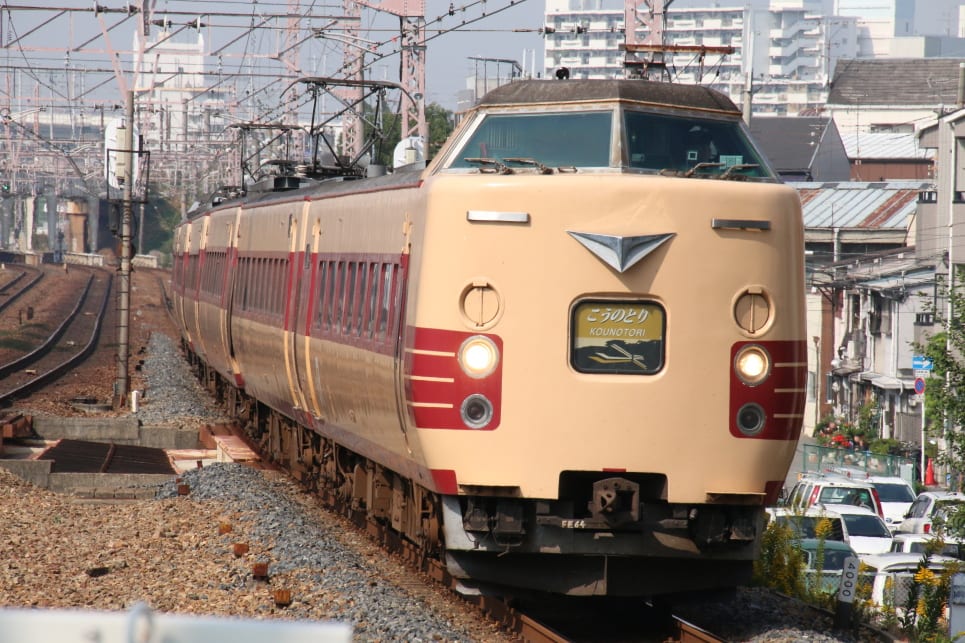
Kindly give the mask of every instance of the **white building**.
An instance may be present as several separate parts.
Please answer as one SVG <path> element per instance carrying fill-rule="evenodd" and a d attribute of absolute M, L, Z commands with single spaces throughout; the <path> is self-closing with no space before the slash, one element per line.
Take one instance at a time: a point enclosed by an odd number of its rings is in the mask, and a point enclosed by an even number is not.
<path fill-rule="evenodd" d="M 749 72 L 753 77 L 754 113 L 794 115 L 823 106 L 837 60 L 884 56 L 949 56 L 957 46 L 965 51 L 965 42 L 957 37 L 965 16 L 965 0 L 674 0 L 666 13 L 665 44 L 735 48 L 731 55 L 677 53 L 666 67 L 673 80 L 712 86 L 730 95 L 740 105 Z M 623 0 L 546 0 L 545 75 L 550 78 L 562 66 L 575 78 L 623 77 L 624 7 Z M 646 10 L 642 1 L 637 10 Z"/>
<path fill-rule="evenodd" d="M 703 0 L 702 4 L 677 0 L 668 10 L 665 28 L 665 44 L 684 46 L 734 47 L 732 55 L 681 53 L 673 55 L 668 71 L 674 81 L 709 85 L 728 93 L 736 102 L 740 102 L 748 71 L 752 73 L 755 111 L 787 115 L 818 107 L 826 96 L 829 73 L 838 58 L 856 57 L 857 51 L 857 18 L 824 18 L 825 1 L 819 0 L 758 0 L 752 3 Z M 574 78 L 623 77 L 624 7 L 620 0 L 546 0 L 545 74 L 551 77 L 559 67 L 567 67 Z"/>
<path fill-rule="evenodd" d="M 963 38 L 963 21 L 965 10 L 962 0 L 834 0 L 834 11 L 835 15 L 856 17 L 859 22 L 860 57 L 869 57 L 912 56 L 916 54 L 907 50 L 908 44 L 901 41 L 907 38 L 919 40 L 923 37 Z M 960 50 L 954 55 L 962 55 Z"/>

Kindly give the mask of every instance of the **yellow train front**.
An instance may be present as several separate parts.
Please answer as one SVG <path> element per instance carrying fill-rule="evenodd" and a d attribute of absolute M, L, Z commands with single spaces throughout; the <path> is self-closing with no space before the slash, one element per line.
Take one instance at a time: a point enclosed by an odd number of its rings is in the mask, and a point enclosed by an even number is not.
<path fill-rule="evenodd" d="M 492 92 L 471 112 L 427 168 L 368 179 L 335 179 L 219 203 L 181 226 L 175 240 L 175 304 L 186 346 L 208 382 L 247 418 L 248 429 L 274 457 L 314 484 L 442 558 L 466 589 L 513 588 L 577 595 L 649 595 L 734 585 L 746 579 L 757 554 L 765 504 L 777 498 L 797 443 L 805 398 L 803 231 L 798 195 L 779 181 L 748 137 L 733 102 L 706 88 L 637 81 L 569 81 L 515 82 Z"/>
<path fill-rule="evenodd" d="M 443 494 L 448 569 L 466 580 L 577 594 L 646 594 L 735 584 L 747 578 L 762 529 L 761 512 L 781 488 L 799 434 L 805 395 L 803 229 L 797 193 L 779 183 L 741 125 L 739 113 L 728 99 L 706 88 L 634 81 L 531 81 L 504 86 L 488 95 L 426 172 L 426 218 L 415 225 L 422 238 L 412 244 L 410 281 L 417 290 L 407 320 L 414 333 L 405 369 L 411 416 L 424 458 Z"/>

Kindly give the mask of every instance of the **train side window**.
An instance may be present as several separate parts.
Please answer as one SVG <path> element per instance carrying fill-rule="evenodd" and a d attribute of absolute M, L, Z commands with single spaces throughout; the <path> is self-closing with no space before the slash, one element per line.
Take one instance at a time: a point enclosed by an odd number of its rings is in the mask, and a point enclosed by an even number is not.
<path fill-rule="evenodd" d="M 366 333 L 370 339 L 374 338 L 376 323 L 378 316 L 378 303 L 379 289 L 382 282 L 379 280 L 380 264 L 376 263 L 369 264 L 370 279 L 368 297 L 366 323 Z"/>
<path fill-rule="evenodd" d="M 264 257 L 259 258 L 259 277 L 258 281 L 259 293 L 259 311 L 263 313 L 267 310 L 267 305 L 268 293 L 270 284 L 268 282 L 268 259 Z"/>
<path fill-rule="evenodd" d="M 249 284 L 248 305 L 250 310 L 254 311 L 257 310 L 258 300 L 258 259 L 252 256 L 249 260 L 249 276 L 248 274 Z"/>
<path fill-rule="evenodd" d="M 326 308 L 325 327 L 326 330 L 331 330 L 333 326 L 333 321 L 335 317 L 337 286 L 339 275 L 338 263 L 333 260 L 330 264 L 325 310 Z"/>
<path fill-rule="evenodd" d="M 315 308 L 313 312 L 313 327 L 319 330 L 322 326 L 324 313 L 324 299 L 327 271 L 327 262 L 321 260 L 317 262 L 315 298 L 314 304 Z"/>
<path fill-rule="evenodd" d="M 388 333 L 389 308 L 392 301 L 392 274 L 394 267 L 392 263 L 387 263 L 382 268 L 382 301 L 379 313 L 379 319 L 378 332 L 380 340 L 384 340 Z"/>
<path fill-rule="evenodd" d="M 351 328 L 353 317 L 355 301 L 355 291 L 357 283 L 357 262 L 347 262 L 347 268 L 344 311 L 342 317 L 342 330 L 343 334 L 351 334 Z"/>
<path fill-rule="evenodd" d="M 366 312 L 366 305 L 368 298 L 366 289 L 367 285 L 368 263 L 364 262 L 358 262 L 358 282 L 356 302 L 356 316 L 354 328 L 354 333 L 361 338 Z"/>
<path fill-rule="evenodd" d="M 251 257 L 251 310 L 256 311 L 261 308 L 261 260 L 257 257 Z"/>
<path fill-rule="evenodd" d="M 385 340 L 388 336 L 390 315 L 393 308 L 392 303 L 394 298 L 395 282 L 395 264 L 386 264 L 383 276 L 382 299 L 382 305 L 379 318 L 378 331 L 379 338 Z"/>
<path fill-rule="evenodd" d="M 235 272 L 235 277 L 233 281 L 233 305 L 239 310 L 245 310 L 243 298 L 245 285 L 244 274 L 245 259 L 242 257 L 238 257 Z"/>
<path fill-rule="evenodd" d="M 263 302 L 265 313 L 274 313 L 274 295 L 277 286 L 276 282 L 277 278 L 277 261 L 272 258 L 265 258 L 265 270 L 264 297 Z"/>
<path fill-rule="evenodd" d="M 337 282 L 334 303 L 332 325 L 332 329 L 333 333 L 338 333 L 341 329 L 342 317 L 344 309 L 345 288 L 347 275 L 347 271 L 346 262 L 340 261 L 337 267 Z"/>
<path fill-rule="evenodd" d="M 291 264 L 290 260 L 286 257 L 277 260 L 277 281 L 279 285 L 274 291 L 275 301 L 275 310 L 278 315 L 284 316 L 285 295 L 293 285 L 294 281 L 289 279 Z"/>

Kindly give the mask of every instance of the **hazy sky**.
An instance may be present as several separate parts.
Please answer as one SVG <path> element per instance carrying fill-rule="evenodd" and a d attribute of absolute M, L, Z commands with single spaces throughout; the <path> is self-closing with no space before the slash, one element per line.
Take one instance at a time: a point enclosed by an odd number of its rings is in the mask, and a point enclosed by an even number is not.
<path fill-rule="evenodd" d="M 3 20 L 0 24 L 0 39 L 8 46 L 0 50 L 0 62 L 6 70 L 18 69 L 16 95 L 29 96 L 39 84 L 39 95 L 59 95 L 65 101 L 78 103 L 78 97 L 94 98 L 120 94 L 108 52 L 117 52 L 123 66 L 129 69 L 134 32 L 142 22 L 139 14 L 127 15 L 126 4 L 141 5 L 139 0 L 98 0 L 97 4 L 109 9 L 95 16 L 89 0 L 62 0 L 51 4 L 14 0 L 5 6 Z M 475 68 L 469 56 L 523 60 L 525 54 L 527 73 L 535 56 L 539 72 L 543 54 L 543 40 L 538 31 L 543 25 L 544 0 L 426 0 L 426 30 L 427 102 L 437 102 L 451 109 L 455 107 L 457 91 L 466 87 L 466 78 Z M 223 60 L 209 55 L 204 67 L 209 74 L 215 69 L 243 75 L 249 70 L 276 74 L 280 63 L 270 57 L 283 46 L 285 19 L 263 20 L 263 15 L 285 15 L 293 5 L 293 0 L 150 0 L 153 11 L 152 41 L 161 33 L 160 20 L 170 20 L 171 42 L 188 44 L 203 36 L 207 51 L 225 51 Z M 341 0 L 298 0 L 299 14 L 314 17 L 300 21 L 302 75 L 337 75 L 342 56 L 341 29 L 331 17 L 343 14 Z M 365 7 L 361 15 L 360 35 L 363 44 L 378 43 L 377 52 L 383 54 L 396 49 L 400 18 Z M 394 55 L 373 63 L 367 74 L 371 79 L 399 81 L 399 55 Z M 60 12 L 59 7 L 74 7 L 80 11 Z M 189 27 L 201 19 L 204 29 Z M 266 27 L 248 31 L 255 23 Z M 311 30 L 318 30 L 319 37 L 311 37 Z M 386 0 L 366 0 L 375 5 Z"/>

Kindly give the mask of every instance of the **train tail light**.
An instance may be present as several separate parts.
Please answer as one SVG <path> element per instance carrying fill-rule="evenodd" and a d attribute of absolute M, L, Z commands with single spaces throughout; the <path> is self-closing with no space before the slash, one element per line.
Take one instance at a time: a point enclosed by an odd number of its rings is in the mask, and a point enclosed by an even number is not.
<path fill-rule="evenodd" d="M 458 355 L 459 364 L 464 373 L 470 377 L 477 379 L 486 377 L 494 372 L 499 362 L 499 350 L 495 343 L 490 338 L 480 335 L 476 335 L 466 339 L 459 348 Z"/>
<path fill-rule="evenodd" d="M 739 409 L 736 420 L 738 428 L 744 435 L 751 436 L 757 435 L 764 428 L 766 415 L 764 409 L 759 405 L 755 403 L 747 403 Z"/>
<path fill-rule="evenodd" d="M 494 413 L 494 409 L 490 400 L 483 395 L 479 394 L 474 394 L 465 398 L 461 405 L 460 412 L 463 423 L 470 429 L 480 429 L 484 428 L 492 421 Z"/>
<path fill-rule="evenodd" d="M 771 362 L 770 355 L 762 346 L 755 344 L 749 344 L 741 349 L 735 357 L 734 364 L 735 373 L 742 382 L 749 386 L 756 386 L 762 383 L 769 377 L 771 369 Z"/>

